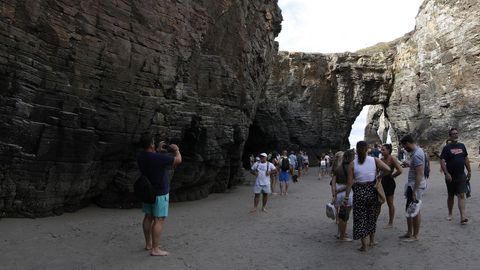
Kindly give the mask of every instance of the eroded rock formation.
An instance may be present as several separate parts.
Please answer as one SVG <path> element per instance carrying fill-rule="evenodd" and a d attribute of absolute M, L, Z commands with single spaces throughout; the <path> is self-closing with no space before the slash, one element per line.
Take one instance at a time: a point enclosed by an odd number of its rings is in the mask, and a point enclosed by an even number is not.
<path fill-rule="evenodd" d="M 259 97 L 269 76 L 271 62 L 276 52 L 274 39 L 280 30 L 281 15 L 275 0 L 260 1 L 248 0 L 148 1 L 54 1 L 6 0 L 0 4 L 0 163 L 0 215 L 42 216 L 74 210 L 95 200 L 102 206 L 127 207 L 131 201 L 131 187 L 138 174 L 135 163 L 136 149 L 135 143 L 143 132 L 150 131 L 180 144 L 185 159 L 172 181 L 172 200 L 188 200 L 206 197 L 210 192 L 222 191 L 239 181 L 242 151 Z"/>
<path fill-rule="evenodd" d="M 394 88 L 387 110 L 387 115 L 392 127 L 400 136 L 406 133 L 414 133 L 419 140 L 420 144 L 428 149 L 430 154 L 437 153 L 448 137 L 448 130 L 452 127 L 459 128 L 461 141 L 465 143 L 471 156 L 478 158 L 478 149 L 480 142 L 480 8 L 478 0 L 455 1 L 439 0 L 427 0 L 423 4 L 417 17 L 415 30 L 407 36 L 405 40 L 397 45 L 397 56 L 395 60 L 395 81 Z"/>
<path fill-rule="evenodd" d="M 379 144 L 387 142 L 388 134 L 390 126 L 384 112 L 385 110 L 383 105 L 370 105 L 368 111 L 367 120 L 367 124 L 366 124 L 364 136 L 366 141 L 370 146 L 376 143 Z"/>
<path fill-rule="evenodd" d="M 266 134 L 264 147 L 273 146 L 277 149 L 288 148 L 293 142 L 306 150 L 313 156 L 330 149 L 335 150 L 349 148 L 348 138 L 353 123 L 365 104 L 386 104 L 392 91 L 393 79 L 392 65 L 395 50 L 391 49 L 370 55 L 348 53 L 342 54 L 312 54 L 279 52 L 277 65 L 274 66 L 272 76 L 265 96 L 257 111 L 257 115 L 253 124 L 262 134 Z"/>
<path fill-rule="evenodd" d="M 390 131 L 394 147 L 399 137 L 409 133 L 414 134 L 420 145 L 427 149 L 431 155 L 438 153 L 446 138 L 449 127 L 458 127 L 461 133 L 460 140 L 467 144 L 470 156 L 478 158 L 478 147 L 480 143 L 480 98 L 479 94 L 480 60 L 480 7 L 477 0 L 456 1 L 425 0 L 417 17 L 415 30 L 392 42 L 384 43 L 350 54 L 324 54 L 280 53 L 265 100 L 259 108 L 254 125 L 259 134 L 266 134 L 263 144 L 283 148 L 294 142 L 316 154 L 326 148 L 339 149 L 346 148 L 351 125 L 364 105 L 379 104 L 385 108 L 383 116 L 386 120 L 380 120 L 381 115 L 373 112 L 371 126 L 367 128 L 367 140 L 384 139 L 378 137 L 381 122 L 390 123 Z M 380 131 L 382 137 L 386 136 L 385 131 Z"/>
<path fill-rule="evenodd" d="M 426 0 L 417 17 L 416 29 L 402 38 L 355 53 L 329 54 L 277 53 L 274 39 L 280 30 L 281 15 L 275 0 L 123 1 L 59 1 L 5 0 L 0 5 L 0 175 L 0 216 L 44 216 L 77 209 L 95 200 L 101 206 L 128 207 L 131 202 L 131 186 L 138 173 L 135 165 L 136 141 L 143 132 L 150 131 L 180 144 L 185 159 L 172 181 L 172 200 L 189 200 L 203 198 L 211 192 L 222 191 L 239 181 L 242 153 L 252 148 L 266 150 L 301 147 L 314 156 L 325 150 L 347 149 L 351 126 L 365 104 L 378 104 L 385 108 L 384 116 L 391 125 L 392 140 L 407 133 L 413 133 L 430 152 L 437 152 L 451 126 L 457 126 L 472 156 L 476 156 L 479 142 L 480 8 L 476 0 L 455 1 Z"/>

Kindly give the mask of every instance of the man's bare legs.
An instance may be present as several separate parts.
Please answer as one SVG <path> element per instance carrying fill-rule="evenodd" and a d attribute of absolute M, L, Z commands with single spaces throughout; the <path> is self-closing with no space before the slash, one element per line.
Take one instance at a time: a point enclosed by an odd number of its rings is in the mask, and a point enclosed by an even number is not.
<path fill-rule="evenodd" d="M 416 240 L 418 240 L 418 236 L 420 228 L 421 222 L 421 215 L 419 212 L 418 215 L 413 218 L 413 234 L 412 238 Z"/>
<path fill-rule="evenodd" d="M 163 217 L 154 217 L 154 219 L 152 227 L 152 246 L 151 255 L 154 256 L 166 256 L 170 254 L 166 251 L 160 249 L 160 240 L 164 222 L 165 218 Z"/>
<path fill-rule="evenodd" d="M 263 212 L 267 212 L 266 207 L 266 206 L 268 199 L 268 195 L 267 193 L 263 193 L 262 196 L 262 210 Z"/>
<path fill-rule="evenodd" d="M 405 235 L 401 236 L 401 238 L 405 238 L 405 241 L 410 242 L 419 240 L 418 239 L 418 235 L 420 230 L 421 220 L 421 214 L 419 213 L 418 215 L 413 218 L 407 218 L 408 231 Z"/>
<path fill-rule="evenodd" d="M 461 193 L 457 195 L 458 203 L 458 207 L 460 212 L 461 222 L 463 224 L 467 222 L 469 220 L 466 218 L 465 209 L 465 193 Z"/>
<path fill-rule="evenodd" d="M 454 201 L 454 196 L 450 196 L 450 194 L 447 199 L 448 215 L 447 220 L 452 220 L 453 211 Z"/>
<path fill-rule="evenodd" d="M 407 233 L 404 235 L 400 236 L 400 238 L 411 238 L 413 233 L 413 218 L 408 218 L 407 216 Z"/>
<path fill-rule="evenodd" d="M 152 233 L 151 235 L 152 230 L 153 220 L 152 216 L 145 214 L 143 221 L 143 231 L 145 239 L 145 249 L 147 250 L 151 250 L 152 248 Z"/>
<path fill-rule="evenodd" d="M 256 212 L 258 205 L 260 197 L 260 194 L 255 194 L 254 197 L 254 205 L 253 209 L 250 210 L 250 213 Z"/>
<path fill-rule="evenodd" d="M 285 182 L 281 181 L 280 182 L 279 184 L 280 188 L 280 195 L 283 195 L 284 193 L 284 188 Z"/>
<path fill-rule="evenodd" d="M 393 227 L 393 223 L 395 214 L 394 197 L 393 194 L 392 196 L 388 196 L 386 197 L 386 201 L 388 206 L 389 212 L 389 221 L 387 225 L 384 228 L 388 229 Z"/>

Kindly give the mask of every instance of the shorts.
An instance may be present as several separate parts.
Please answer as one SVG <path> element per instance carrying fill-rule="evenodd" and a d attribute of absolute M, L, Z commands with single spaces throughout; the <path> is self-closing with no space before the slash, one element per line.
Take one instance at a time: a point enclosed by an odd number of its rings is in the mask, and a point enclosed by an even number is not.
<path fill-rule="evenodd" d="M 334 203 L 336 207 L 338 207 L 343 204 L 343 201 L 345 197 L 346 193 L 346 191 L 345 191 L 338 193 L 336 197 L 336 201 Z M 348 203 L 347 206 L 352 206 L 353 202 L 353 191 L 351 191 L 349 195 Z M 346 187 L 346 185 L 340 184 L 336 184 L 336 189 L 342 189 Z"/>
<path fill-rule="evenodd" d="M 279 181 L 284 182 L 288 182 L 289 180 L 290 175 L 288 171 L 281 171 L 279 177 Z"/>
<path fill-rule="evenodd" d="M 271 190 L 270 185 L 255 185 L 254 188 L 254 193 L 257 194 L 263 193 L 264 194 L 270 194 L 271 192 Z"/>
<path fill-rule="evenodd" d="M 320 170 L 322 172 L 327 172 L 327 167 L 325 165 L 321 165 Z"/>
<path fill-rule="evenodd" d="M 445 181 L 447 188 L 448 196 L 451 197 L 462 193 L 466 193 L 467 189 L 466 178 L 466 176 L 467 175 L 464 174 L 460 175 L 452 176 L 452 180 L 453 181 L 449 182 L 446 180 Z"/>
<path fill-rule="evenodd" d="M 406 205 L 405 210 L 407 210 L 411 202 L 413 202 L 413 198 L 412 197 L 413 193 L 413 189 L 409 186 L 408 185 L 406 192 L 405 191 L 406 201 Z M 418 200 L 422 200 L 423 192 L 424 194 L 425 190 L 424 188 L 418 188 L 416 194 L 416 199 Z"/>
<path fill-rule="evenodd" d="M 145 203 L 143 203 L 143 206 L 142 211 L 146 214 L 157 218 L 162 217 L 167 217 L 168 215 L 169 203 L 169 194 L 157 196 L 156 197 L 155 203 L 151 204 Z"/>
<path fill-rule="evenodd" d="M 389 175 L 388 176 L 384 176 L 382 179 L 382 185 L 384 190 L 385 196 L 393 196 L 395 192 L 396 184 L 394 178 Z"/>

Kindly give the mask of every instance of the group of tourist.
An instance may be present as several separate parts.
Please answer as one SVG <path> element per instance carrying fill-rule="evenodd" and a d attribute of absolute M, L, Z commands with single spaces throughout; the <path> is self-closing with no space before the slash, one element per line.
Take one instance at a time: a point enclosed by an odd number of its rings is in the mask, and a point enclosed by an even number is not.
<path fill-rule="evenodd" d="M 303 172 L 308 174 L 309 161 L 308 156 L 303 150 L 296 153 L 292 150 L 289 156 L 288 151 L 284 150 L 281 155 L 274 152 L 270 154 L 262 153 L 259 155 L 255 162 L 251 162 L 251 173 L 256 176 L 254 188 L 254 208 L 249 212 L 256 212 L 261 195 L 262 197 L 262 211 L 267 212 L 266 206 L 267 204 L 269 194 L 275 195 L 279 194 L 275 192 L 277 180 L 278 179 L 281 196 L 286 196 L 288 193 L 288 186 L 290 179 L 294 182 L 298 182 L 303 170 Z M 255 160 L 252 154 L 250 161 Z"/>
<path fill-rule="evenodd" d="M 422 198 L 427 186 L 426 181 L 428 175 L 429 163 L 428 158 L 423 149 L 419 147 L 411 135 L 406 135 L 400 141 L 401 147 L 408 153 L 408 157 L 402 157 L 402 163 L 392 155 L 392 148 L 391 144 L 384 144 L 376 154 L 377 145 L 370 152 L 366 142 L 361 141 L 356 144 L 356 158 L 352 150 L 336 152 L 333 164 L 331 192 L 337 211 L 338 232 L 337 237 L 340 241 L 353 241 L 345 235 L 350 209 L 353 209 L 353 240 L 361 240 L 360 251 L 367 251 L 369 247 L 375 246 L 376 223 L 381 209 L 381 203 L 378 197 L 377 184 L 380 180 L 385 195 L 388 208 L 389 222 L 383 227 L 387 229 L 392 228 L 395 215 L 394 196 L 396 185 L 395 178 L 402 174 L 402 167 L 409 167 L 404 193 L 406 200 L 406 206 L 407 232 L 399 237 L 407 242 L 413 242 L 419 240 L 421 220 L 420 208 L 422 204 Z M 445 180 L 448 192 L 448 215 L 447 220 L 452 220 L 452 215 L 454 196 L 457 196 L 460 215 L 460 224 L 464 225 L 469 222 L 465 212 L 465 196 L 471 175 L 470 163 L 465 145 L 458 141 L 458 131 L 455 127 L 449 131 L 450 141 L 443 149 L 441 156 L 441 171 L 445 176 Z M 381 158 L 375 156 L 381 153 Z"/>
<path fill-rule="evenodd" d="M 394 196 L 396 185 L 395 178 L 402 174 L 402 167 L 409 167 L 404 193 L 406 200 L 407 232 L 399 237 L 409 242 L 418 241 L 421 222 L 420 208 L 426 187 L 427 169 L 427 157 L 422 148 L 418 146 L 412 136 L 406 135 L 400 141 L 400 146 L 408 153 L 399 160 L 392 155 L 392 146 L 386 143 L 380 148 L 375 147 L 370 151 L 365 141 L 361 141 L 356 144 L 356 156 L 353 150 L 336 152 L 330 167 L 330 155 L 324 155 L 320 160 L 320 167 L 332 168 L 331 190 L 334 203 L 337 209 L 338 237 L 339 241 L 352 241 L 347 235 L 346 230 L 351 210 L 353 209 L 353 239 L 361 241 L 360 251 L 366 251 L 375 244 L 376 223 L 381 209 L 381 204 L 378 199 L 377 182 L 381 182 L 388 207 L 389 220 L 384 229 L 392 228 L 395 215 Z M 153 256 L 165 256 L 170 253 L 160 248 L 160 238 L 169 207 L 169 182 L 173 169 L 183 161 L 178 146 L 174 144 L 168 145 L 163 142 L 156 142 L 152 136 L 144 135 L 140 141 L 144 150 L 139 155 L 137 159 L 139 170 L 150 182 L 155 194 L 154 203 L 144 203 L 142 210 L 145 214 L 143 220 L 143 229 L 145 240 L 145 248 Z M 285 149 L 281 155 L 274 152 L 270 154 L 262 153 L 251 164 L 251 173 L 256 176 L 254 188 L 254 208 L 250 211 L 255 213 L 262 195 L 262 209 L 265 213 L 269 194 L 275 194 L 276 181 L 279 181 L 280 195 L 284 196 L 288 194 L 288 184 L 290 180 L 298 181 L 302 171 L 307 172 L 309 164 L 308 156 L 302 151 L 289 153 Z M 442 148 L 441 159 L 441 172 L 444 173 L 448 194 L 447 202 L 448 212 L 447 220 L 451 220 L 455 196 L 457 196 L 461 224 L 467 224 L 468 220 L 465 210 L 465 196 L 468 190 L 471 171 L 466 146 L 458 141 L 458 129 L 452 128 L 449 132 L 449 142 Z"/>

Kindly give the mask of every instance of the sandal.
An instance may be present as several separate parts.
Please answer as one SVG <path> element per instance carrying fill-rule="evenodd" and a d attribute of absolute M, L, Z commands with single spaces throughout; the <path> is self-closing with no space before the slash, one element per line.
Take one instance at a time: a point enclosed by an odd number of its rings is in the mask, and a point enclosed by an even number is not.
<path fill-rule="evenodd" d="M 468 218 L 466 218 L 461 221 L 461 225 L 466 225 L 468 222 Z"/>

